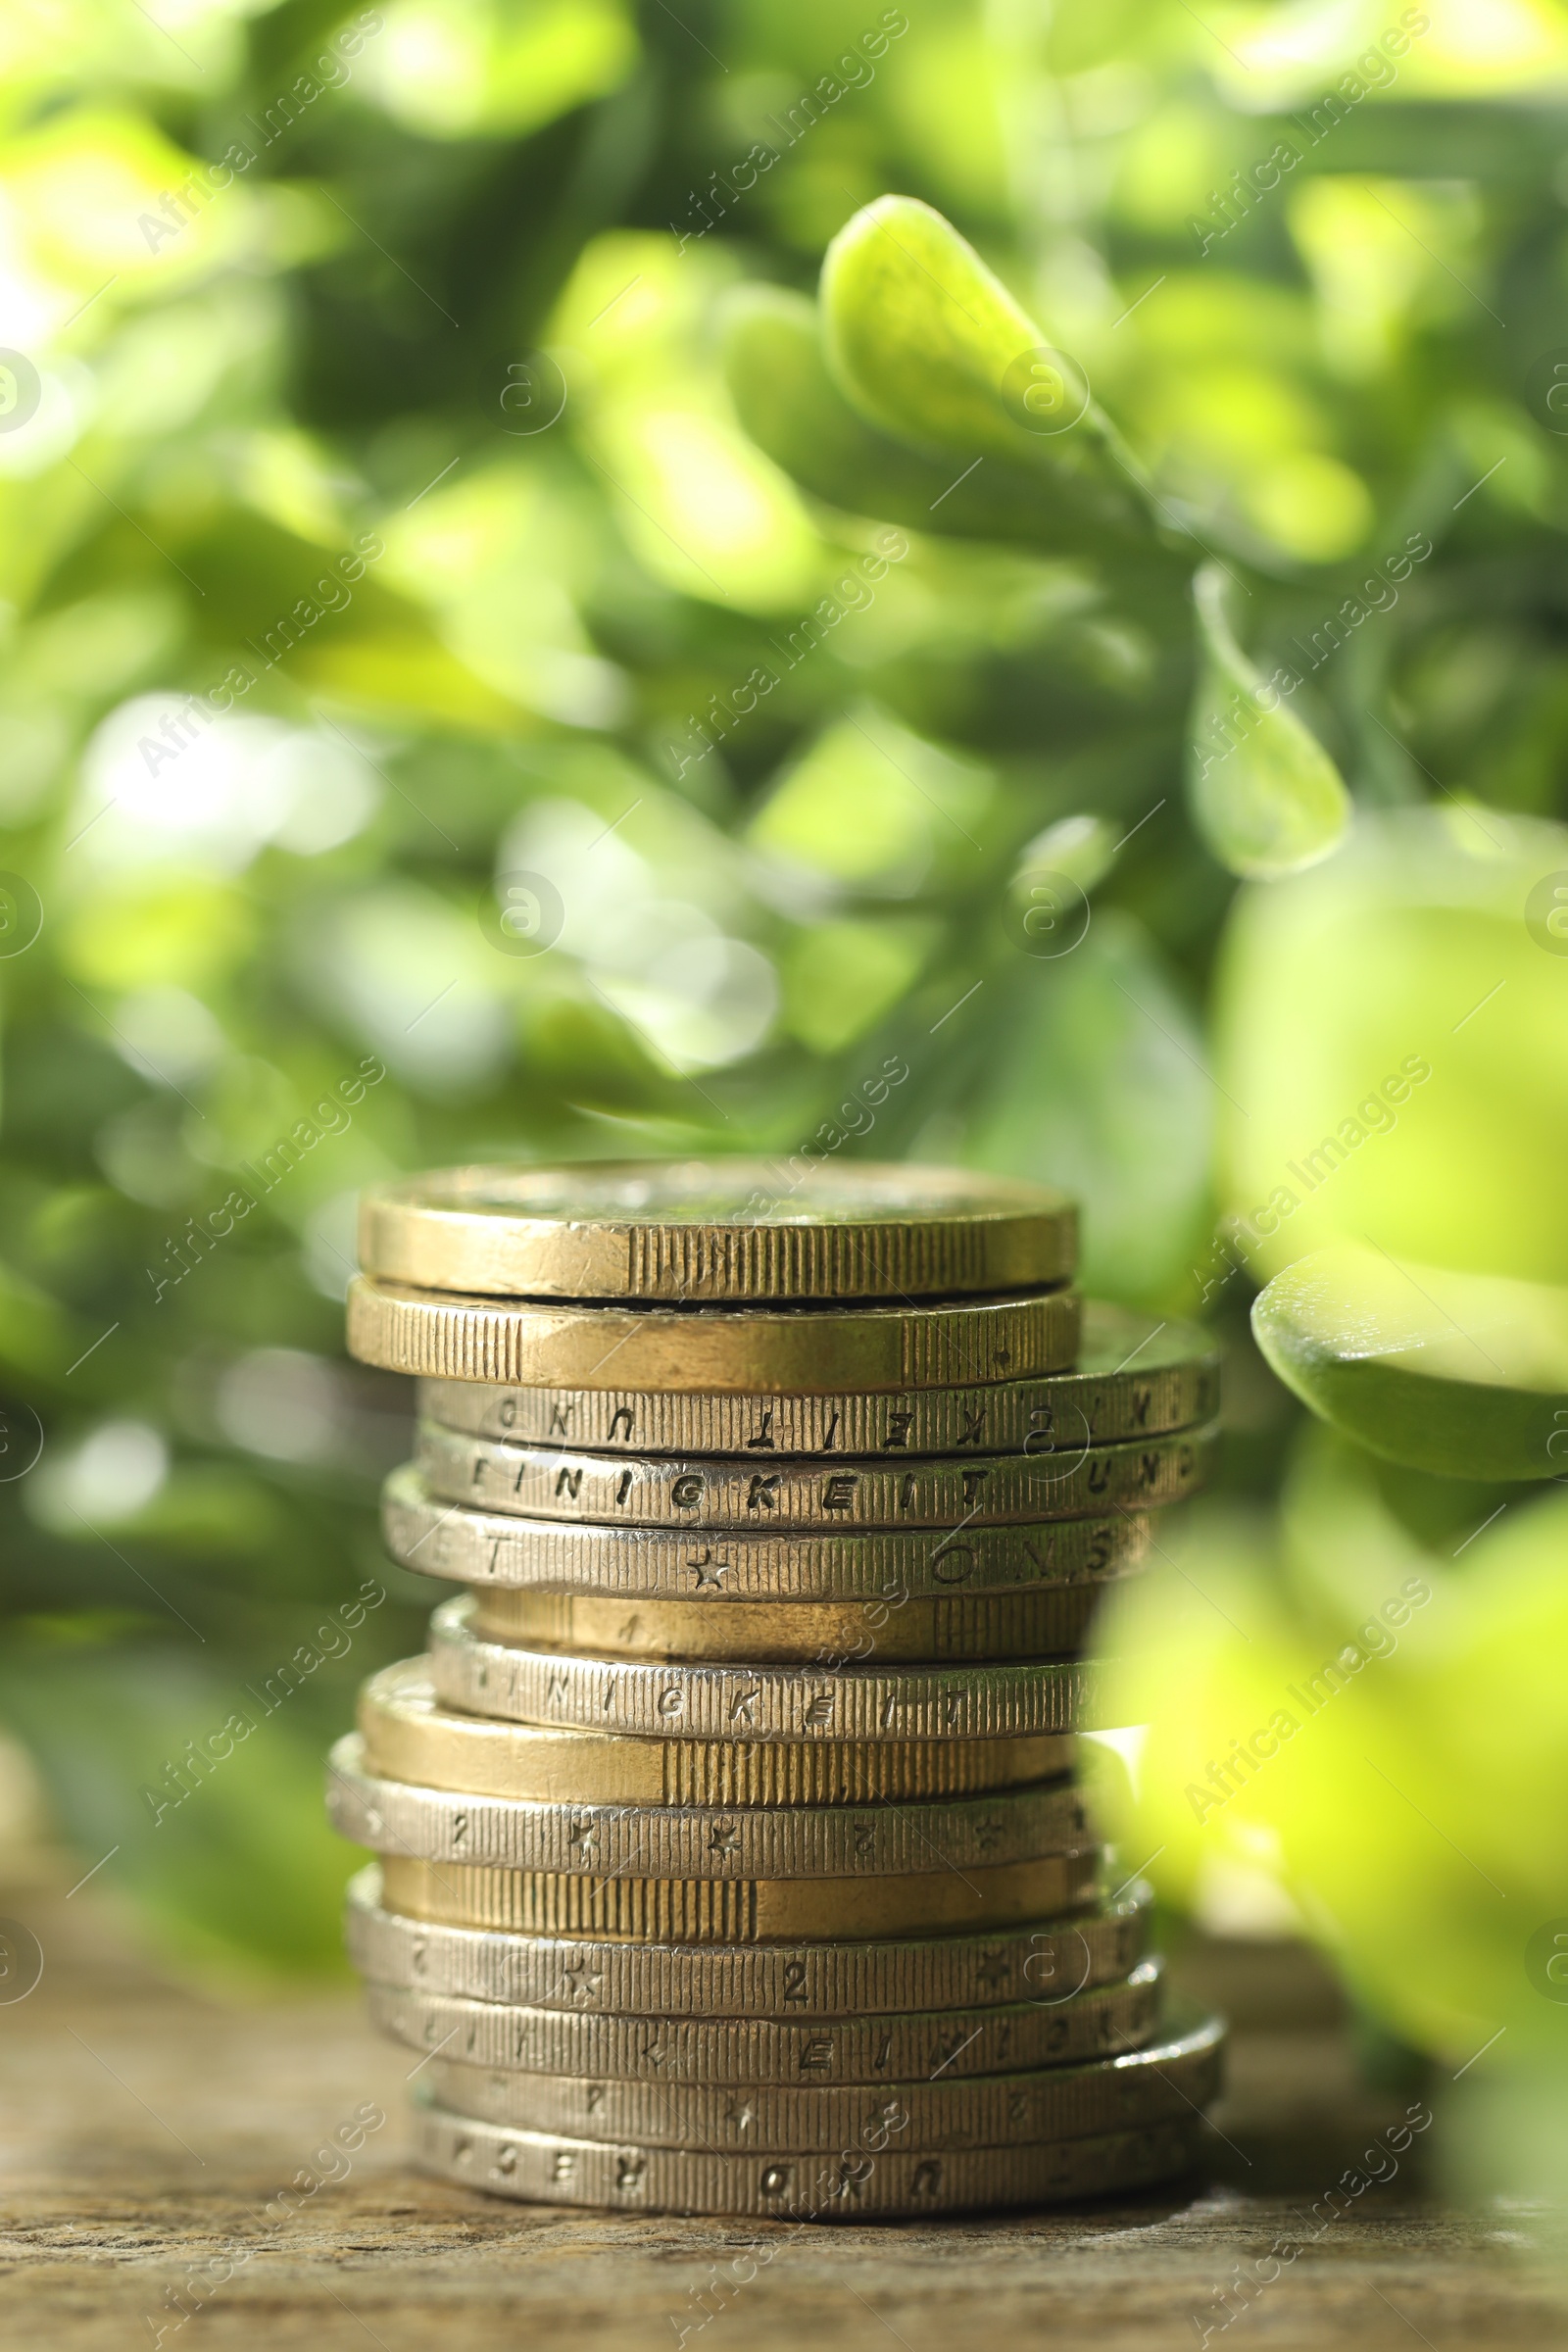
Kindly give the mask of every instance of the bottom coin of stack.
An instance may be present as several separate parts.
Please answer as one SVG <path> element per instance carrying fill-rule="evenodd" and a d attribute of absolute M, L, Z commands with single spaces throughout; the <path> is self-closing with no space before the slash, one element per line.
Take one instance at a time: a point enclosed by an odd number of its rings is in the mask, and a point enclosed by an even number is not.
<path fill-rule="evenodd" d="M 450 1705 L 454 1626 L 438 1621 L 435 1656 L 385 1669 L 365 1687 L 359 1726 L 331 1757 L 330 1807 L 341 1832 L 382 1858 L 351 1887 L 348 1942 L 380 2027 L 423 2053 L 416 2138 L 427 2168 L 496 2193 L 564 2204 L 824 2220 L 1046 2202 L 1146 2186 L 1187 2169 L 1220 2070 L 1220 2027 L 1163 2018 L 1160 1963 L 1147 1955 L 1148 1890 L 1102 1893 L 1102 1861 L 1071 1776 L 1075 1740 L 1054 1731 L 943 1739 L 710 1740 L 533 1723 L 469 1711 L 487 1684 L 458 1677 L 467 1709 Z"/>

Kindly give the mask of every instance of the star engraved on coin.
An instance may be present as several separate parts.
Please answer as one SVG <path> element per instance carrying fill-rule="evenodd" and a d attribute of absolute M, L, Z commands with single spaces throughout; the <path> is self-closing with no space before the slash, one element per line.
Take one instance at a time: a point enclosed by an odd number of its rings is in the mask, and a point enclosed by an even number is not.
<path fill-rule="evenodd" d="M 737 1827 L 730 1821 L 720 1821 L 713 1826 L 710 1840 L 710 1849 L 716 1855 L 729 1855 L 738 1851 L 740 1842 Z"/>
<path fill-rule="evenodd" d="M 714 1561 L 711 1551 L 706 1550 L 700 1556 L 688 1558 L 686 1565 L 696 1570 L 697 1589 L 721 1589 L 723 1578 L 731 1572 L 731 1562 Z"/>
<path fill-rule="evenodd" d="M 594 1997 L 602 1982 L 602 1971 L 590 1968 L 586 1962 L 572 1962 L 565 1965 L 564 1975 L 570 1997 L 584 2005 Z"/>
<path fill-rule="evenodd" d="M 738 2103 L 732 2104 L 726 2113 L 725 2121 L 739 2132 L 749 2131 L 757 2120 L 757 2112 L 749 2095 L 744 2095 Z"/>

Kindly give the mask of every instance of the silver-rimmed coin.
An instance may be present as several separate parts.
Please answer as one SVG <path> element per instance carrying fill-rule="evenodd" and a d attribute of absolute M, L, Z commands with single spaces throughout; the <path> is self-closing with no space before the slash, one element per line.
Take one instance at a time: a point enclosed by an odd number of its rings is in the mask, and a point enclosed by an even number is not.
<path fill-rule="evenodd" d="M 1024 2147 L 975 2148 L 934 2154 L 901 2150 L 892 2133 L 874 2130 L 870 2146 L 850 2146 L 833 2156 L 753 2152 L 746 2156 L 607 2144 L 519 2131 L 454 2115 L 420 2102 L 416 2113 L 416 2153 L 422 2168 L 459 2184 L 531 2202 L 612 2209 L 832 2222 L 1062 2202 L 1139 2188 L 1185 2173 L 1198 2159 L 1201 2121 L 1194 2116 L 1141 2130 Z"/>
<path fill-rule="evenodd" d="M 1013 2005 L 1053 2010 L 1079 1994 L 1129 1976 L 1146 1954 L 1152 1895 L 1142 1881 L 1063 1918 L 1040 1920 L 1014 1932 L 801 1942 L 792 1947 L 634 1945 L 596 1936 L 542 1936 L 469 1929 L 418 1919 L 386 1906 L 379 1867 L 371 1866 L 352 1879 L 347 1894 L 346 1938 L 350 1959 L 365 1978 L 437 1996 L 665 2020 L 770 2019 L 799 2023 Z"/>
<path fill-rule="evenodd" d="M 380 1778 L 435 1788 L 528 1801 L 715 1808 L 785 1808 L 952 1800 L 1052 1780 L 1071 1771 L 1077 1742 L 1062 1735 L 967 1741 L 837 1741 L 825 1743 L 679 1740 L 576 1726 L 539 1726 L 445 1708 L 437 1703 L 423 1657 L 383 1668 L 362 1687 L 358 1711 L 368 1766 Z"/>
<path fill-rule="evenodd" d="M 787 1537 L 753 1528 L 707 1535 L 674 1528 L 630 1528 L 533 1518 L 439 1500 L 412 1463 L 394 1470 L 382 1490 L 382 1528 L 389 1549 L 404 1566 L 455 1582 L 653 1599 L 856 1599 L 886 1604 L 907 1597 L 1097 1582 L 1143 1565 L 1150 1550 L 1150 1520 L 1142 1510 L 1027 1525 L 975 1526 L 942 1532 L 796 1530 Z"/>
<path fill-rule="evenodd" d="M 714 1458 L 592 1454 L 473 1438 L 424 1422 L 417 1428 L 415 1462 L 431 1494 L 447 1502 L 547 1519 L 671 1527 L 713 1533 L 758 1529 L 920 1528 L 938 1530 L 1092 1517 L 1170 1505 L 1200 1490 L 1215 1455 L 1218 1427 L 1073 1451 L 912 1460 L 905 1466 L 786 1457 L 762 1464 Z"/>
<path fill-rule="evenodd" d="M 1170 2122 L 1211 2103 L 1219 2091 L 1224 2030 L 1215 2019 L 1182 2030 L 1168 2029 L 1139 2051 L 978 2079 L 941 2075 L 866 2085 L 758 2082 L 734 2088 L 689 2081 L 634 2081 L 481 2067 L 456 2058 L 450 2047 L 430 2062 L 429 2092 L 438 2107 L 502 2127 L 598 2141 L 740 2153 L 759 2148 L 831 2153 L 882 2128 L 906 2149 L 1027 2145 Z"/>
<path fill-rule="evenodd" d="M 1021 1788 L 956 1802 L 928 1801 L 906 1806 L 722 1809 L 536 1802 L 463 1793 L 376 1777 L 364 1770 L 364 1740 L 353 1733 L 338 1740 L 328 1759 L 327 1811 L 339 1835 L 382 1854 L 545 1871 L 662 1879 L 843 1878 L 909 1874 L 945 1864 L 955 1870 L 1086 1850 L 1095 1842 L 1082 1799 L 1070 1782 Z"/>
<path fill-rule="evenodd" d="M 1099 1984 L 1056 2001 L 883 2016 L 809 2020 L 627 2017 L 463 1998 L 371 1980 L 365 1988 L 375 2025 L 410 2047 L 483 2068 L 655 2084 L 686 2082 L 708 2085 L 864 2083 L 984 2077 L 1115 2054 L 1147 2044 L 1160 2024 L 1161 1962 L 1151 1957 L 1118 1984 Z"/>
<path fill-rule="evenodd" d="M 1082 1661 L 890 1668 L 731 1667 L 592 1659 L 481 1640 L 469 1629 L 475 1601 L 466 1596 L 441 1604 L 430 1621 L 430 1674 L 438 1697 L 448 1706 L 515 1720 L 684 1738 L 806 1740 L 955 1740 L 1062 1733 L 1096 1727 L 1096 1674 Z"/>

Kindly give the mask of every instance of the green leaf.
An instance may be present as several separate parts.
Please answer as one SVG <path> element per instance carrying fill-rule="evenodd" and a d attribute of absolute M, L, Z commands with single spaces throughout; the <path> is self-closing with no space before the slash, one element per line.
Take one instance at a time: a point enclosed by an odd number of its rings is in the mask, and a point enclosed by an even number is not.
<path fill-rule="evenodd" d="M 1554 906 L 1555 877 L 1568 869 L 1568 828 L 1488 808 L 1480 820 L 1443 801 L 1436 806 L 1358 811 L 1350 838 L 1332 859 L 1291 880 L 1236 893 L 1211 999 L 1222 1144 L 1220 1206 L 1243 1222 L 1257 1286 L 1290 1262 L 1336 1240 L 1375 1238 L 1396 1255 L 1529 1281 L 1568 1284 L 1568 1232 L 1560 1172 L 1568 1160 L 1568 957 L 1543 946 L 1553 937 L 1537 910 Z"/>
<path fill-rule="evenodd" d="M 102 1885 L 126 1888 L 172 1959 L 205 1975 L 340 1973 L 341 1888 L 359 1861 L 328 1827 L 321 1802 L 322 1754 L 329 1739 L 352 1719 L 352 1666 L 340 1670 L 333 1684 L 268 1696 L 265 1679 L 288 1653 L 281 1639 L 243 1667 L 150 1646 L 97 1656 L 14 1649 L 0 1672 L 0 1709 L 42 1765 L 54 1811 L 83 1867 L 109 1855 Z"/>
<path fill-rule="evenodd" d="M 1112 868 L 1116 854 L 1118 828 L 1099 814 L 1079 813 L 1058 818 L 1035 835 L 1018 854 L 1008 888 L 1008 896 L 1026 907 L 1039 875 L 1063 874 L 1085 894 L 1092 892 Z"/>
<path fill-rule="evenodd" d="M 1059 502 L 1047 481 L 1003 460 L 985 465 L 955 486 L 952 461 L 924 455 L 868 423 L 849 402 L 826 366 L 816 306 L 806 298 L 777 288 L 753 286 L 738 290 L 726 307 L 725 365 L 729 390 L 741 422 L 758 445 L 811 495 L 848 513 L 884 517 L 933 534 L 1054 547 L 1062 540 Z"/>
<path fill-rule="evenodd" d="M 1011 969 L 995 970 L 972 1007 L 985 1033 L 961 1048 L 974 1070 L 970 1117 L 960 1156 L 972 1167 L 1059 1183 L 1093 1205 L 1085 1225 L 1082 1278 L 1086 1290 L 1120 1301 L 1152 1306 L 1169 1299 L 1196 1252 L 1207 1219 L 1213 1091 L 1203 1071 L 1201 1040 L 1157 946 L 1138 920 L 1120 907 L 1095 907 L 1063 891 L 1054 922 L 1033 924 L 1016 902 L 1007 917 Z"/>
<path fill-rule="evenodd" d="M 1415 1265 L 1357 1243 L 1343 1243 L 1305 1256 L 1277 1276 L 1255 1300 L 1252 1319 L 1260 1348 L 1281 1379 L 1325 1420 L 1378 1455 L 1437 1475 L 1509 1481 L 1556 1478 L 1568 1471 L 1568 1289 Z"/>
<path fill-rule="evenodd" d="M 1315 863 L 1335 850 L 1346 830 L 1351 808 L 1345 784 L 1328 753 L 1242 654 L 1224 614 L 1222 566 L 1208 564 L 1193 582 L 1202 657 L 1193 717 L 1189 782 L 1195 820 L 1217 859 L 1234 873 L 1255 879 L 1276 879 Z"/>
<path fill-rule="evenodd" d="M 943 216 L 913 199 L 887 196 L 856 215 L 828 248 L 820 282 L 827 362 L 854 407 L 874 425 L 912 447 L 958 461 L 948 468 L 948 483 L 978 461 L 977 472 L 1000 461 L 1047 490 L 1051 539 L 1061 546 L 1089 546 L 1122 538 L 1155 543 L 1153 514 L 1138 476 L 1074 360 L 1056 349 Z"/>

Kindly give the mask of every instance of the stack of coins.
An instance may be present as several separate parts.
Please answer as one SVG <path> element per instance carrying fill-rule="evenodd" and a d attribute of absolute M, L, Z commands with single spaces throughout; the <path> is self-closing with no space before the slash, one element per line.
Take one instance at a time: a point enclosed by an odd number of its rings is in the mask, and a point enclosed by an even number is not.
<path fill-rule="evenodd" d="M 417 2075 L 419 2155 L 436 2173 L 514 2197 L 625 2209 L 826 2219 L 1041 2202 L 1143 2185 L 1186 2169 L 1219 2070 L 1215 2021 L 1165 2021 L 1143 1886 L 1116 1887 L 1074 1783 L 1075 1733 L 1093 1720 L 1084 1643 L 1096 1600 L 1147 1558 L 1152 1515 L 1196 1489 L 1210 1454 L 1218 1374 L 1202 1334 L 1079 1301 L 1073 1204 L 1043 1189 L 923 1167 L 814 1168 L 779 1196 L 776 1170 L 720 1162 L 446 1170 L 367 1197 L 348 1335 L 362 1360 L 422 1376 L 416 1456 L 387 1482 L 384 1532 L 399 1562 L 468 1589 L 434 1611 L 428 1654 L 373 1676 L 328 1779 L 339 1829 L 382 1858 L 351 1887 L 348 1939 L 379 2025 L 427 2056 Z"/>

